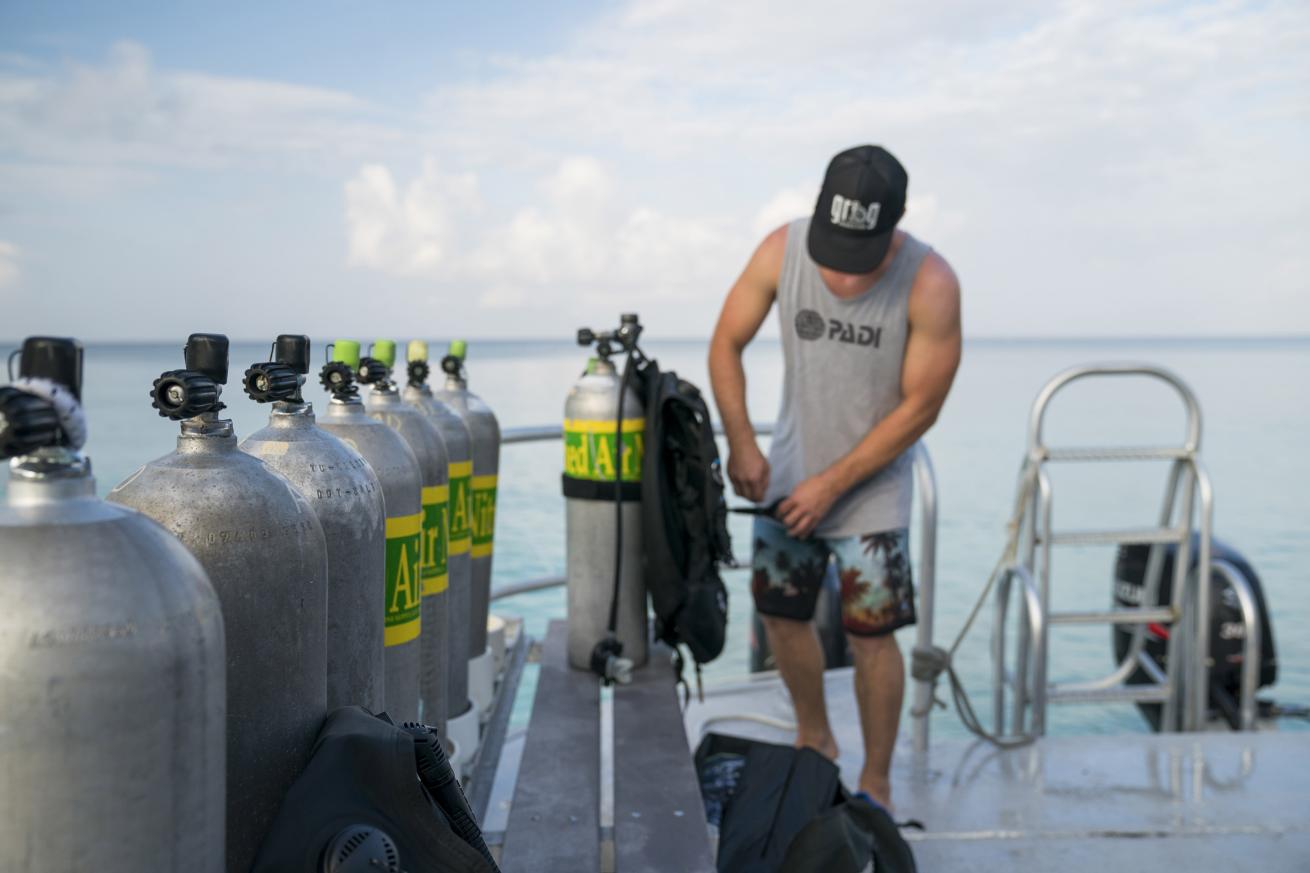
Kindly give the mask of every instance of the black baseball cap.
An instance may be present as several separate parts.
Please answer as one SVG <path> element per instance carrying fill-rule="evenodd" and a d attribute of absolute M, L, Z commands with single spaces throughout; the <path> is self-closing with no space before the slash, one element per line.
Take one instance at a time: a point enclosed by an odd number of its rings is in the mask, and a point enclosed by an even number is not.
<path fill-rule="evenodd" d="M 829 163 L 808 233 L 808 252 L 818 264 L 844 273 L 868 273 L 880 266 L 891 245 L 895 227 L 904 213 L 908 180 L 906 170 L 892 154 L 880 146 L 862 145 L 840 152 Z"/>

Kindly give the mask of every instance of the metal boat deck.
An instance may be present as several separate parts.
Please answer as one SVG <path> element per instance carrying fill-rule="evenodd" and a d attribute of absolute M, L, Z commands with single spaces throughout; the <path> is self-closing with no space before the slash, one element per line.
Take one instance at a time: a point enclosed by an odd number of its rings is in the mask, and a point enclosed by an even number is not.
<path fill-rule="evenodd" d="M 1172 869 L 1280 873 L 1310 869 L 1310 734 L 1267 732 L 1187 733 L 1044 737 L 1024 748 L 1002 751 L 982 741 L 935 739 L 927 751 L 916 755 L 907 739 L 897 751 L 892 776 L 897 818 L 923 821 L 924 831 L 904 831 L 924 872 L 957 870 L 1082 871 Z M 692 702 L 684 719 L 692 749 L 707 729 L 786 744 L 792 741 L 790 700 L 776 675 L 765 674 L 706 690 L 704 703 Z M 855 785 L 862 762 L 858 716 L 851 691 L 852 671 L 848 667 L 824 674 L 829 711 L 841 752 L 838 762 L 846 785 Z"/>

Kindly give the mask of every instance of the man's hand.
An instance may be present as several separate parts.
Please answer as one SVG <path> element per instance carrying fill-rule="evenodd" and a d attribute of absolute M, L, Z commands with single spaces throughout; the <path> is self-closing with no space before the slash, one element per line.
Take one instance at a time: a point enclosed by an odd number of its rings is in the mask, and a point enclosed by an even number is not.
<path fill-rule="evenodd" d="M 841 492 L 827 477 L 818 474 L 803 481 L 779 505 L 777 516 L 786 527 L 791 535 L 797 538 L 807 538 L 828 513 Z"/>
<path fill-rule="evenodd" d="M 746 499 L 757 503 L 763 500 L 768 486 L 770 473 L 769 464 L 753 439 L 735 450 L 730 450 L 727 467 L 729 478 L 737 494 Z"/>

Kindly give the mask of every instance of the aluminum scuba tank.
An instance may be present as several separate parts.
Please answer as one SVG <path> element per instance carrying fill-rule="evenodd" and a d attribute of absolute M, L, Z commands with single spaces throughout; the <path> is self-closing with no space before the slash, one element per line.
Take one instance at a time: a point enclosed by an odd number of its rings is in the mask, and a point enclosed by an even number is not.
<path fill-rule="evenodd" d="M 644 454 L 644 409 L 633 387 L 625 385 L 611 356 L 632 351 L 641 328 L 634 316 L 625 315 L 620 330 L 597 335 L 588 329 L 579 330 L 578 343 L 586 347 L 596 342 L 598 354 L 569 392 L 564 408 L 564 495 L 566 499 L 566 559 L 569 664 L 624 681 L 624 671 L 647 661 L 647 609 L 642 564 L 641 472 Z M 616 638 L 622 649 L 603 651 L 597 645 L 606 640 L 615 588 L 616 556 L 619 562 Z M 622 451 L 616 438 L 622 386 Z M 616 509 L 616 480 L 621 480 L 622 508 Z M 618 663 L 619 656 L 631 664 Z"/>
<path fill-rule="evenodd" d="M 446 376 L 443 389 L 434 392 L 434 396 L 455 411 L 468 427 L 472 443 L 469 520 L 471 540 L 472 573 L 469 659 L 488 658 L 487 622 L 489 615 L 500 443 L 500 430 L 496 417 L 488 405 L 468 389 L 464 362 L 468 345 L 460 339 L 451 343 L 441 365 Z"/>
<path fill-rule="evenodd" d="M 22 345 L 19 387 L 0 387 L 0 457 L 11 460 L 7 497 L 0 501 L 0 774 L 0 869 L 7 871 L 59 871 L 219 873 L 224 870 L 224 638 L 220 604 L 202 566 L 173 536 L 143 514 L 97 499 L 89 461 L 80 455 L 82 348 L 74 340 L 32 336 Z"/>
<path fill-rule="evenodd" d="M 390 340 L 377 340 L 370 347 L 370 357 L 360 360 L 360 381 L 371 386 L 363 400 L 370 416 L 394 429 L 407 443 L 418 460 L 421 481 L 422 527 L 420 574 L 422 632 L 420 640 L 419 692 L 420 702 L 418 720 L 437 728 L 444 739 L 449 705 L 447 687 L 448 680 L 447 651 L 449 646 L 448 625 L 449 579 L 447 562 L 449 482 L 448 458 L 444 443 L 435 425 L 421 410 L 403 400 L 391 376 L 395 360 L 395 343 Z"/>
<path fill-rule="evenodd" d="M 327 711 L 348 705 L 361 705 L 376 713 L 385 709 L 385 681 L 383 627 L 385 572 L 385 506 L 380 480 L 359 452 L 316 424 L 313 406 L 302 398 L 302 386 L 311 363 L 309 336 L 279 335 L 271 362 L 254 364 L 244 373 L 243 389 L 255 402 L 272 403 L 269 425 L 244 439 L 239 447 L 286 477 L 309 501 L 324 531 L 328 562 Z"/>
<path fill-rule="evenodd" d="M 386 711 L 398 722 L 418 718 L 421 611 L 421 581 L 420 574 L 422 527 L 421 482 L 417 458 L 402 437 L 389 427 L 369 416 L 359 396 L 355 380 L 360 361 L 358 342 L 339 340 L 329 346 L 332 359 L 322 368 L 321 381 L 332 397 L 318 424 L 359 452 L 370 465 L 381 484 L 386 514 L 385 531 L 385 573 L 383 586 L 384 696 Z"/>
<path fill-rule="evenodd" d="M 442 437 L 448 458 L 449 482 L 447 561 L 449 584 L 447 591 L 448 609 L 447 684 L 448 720 L 464 715 L 469 707 L 468 669 L 471 629 L 471 535 L 469 520 L 471 507 L 470 482 L 472 467 L 471 439 L 466 423 L 445 403 L 436 399 L 427 383 L 429 371 L 427 342 L 414 340 L 407 345 L 407 385 L 402 395 L 404 400 L 424 412 L 436 426 Z"/>
<path fill-rule="evenodd" d="M 309 503 L 287 480 L 255 458 L 239 450 L 231 421 L 219 418 L 221 389 L 228 379 L 228 340 L 220 334 L 191 334 L 184 349 L 186 369 L 167 372 L 156 379 L 150 396 L 161 416 L 182 422 L 176 451 L 146 464 L 111 492 L 108 500 L 140 510 L 160 522 L 192 551 L 207 572 L 223 607 L 227 662 L 227 866 L 229 871 L 246 871 L 285 794 L 305 764 L 326 712 L 327 559 L 322 529 Z"/>

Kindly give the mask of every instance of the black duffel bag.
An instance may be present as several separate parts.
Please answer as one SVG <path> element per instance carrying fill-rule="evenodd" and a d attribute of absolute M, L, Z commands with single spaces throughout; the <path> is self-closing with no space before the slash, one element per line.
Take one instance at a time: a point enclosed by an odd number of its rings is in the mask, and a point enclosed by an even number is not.
<path fill-rule="evenodd" d="M 884 808 L 848 793 L 841 783 L 838 767 L 818 752 L 711 732 L 700 742 L 695 758 L 708 820 L 720 830 L 716 867 L 722 873 L 916 873 L 914 859 L 896 824 Z"/>
<path fill-rule="evenodd" d="M 386 716 L 375 716 L 360 707 L 345 707 L 330 713 L 319 734 L 309 763 L 284 800 L 256 858 L 252 873 L 387 873 L 499 873 L 434 732 L 422 725 L 395 726 Z"/>

